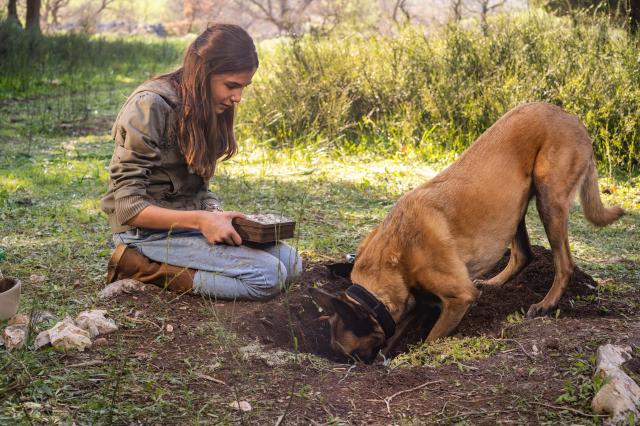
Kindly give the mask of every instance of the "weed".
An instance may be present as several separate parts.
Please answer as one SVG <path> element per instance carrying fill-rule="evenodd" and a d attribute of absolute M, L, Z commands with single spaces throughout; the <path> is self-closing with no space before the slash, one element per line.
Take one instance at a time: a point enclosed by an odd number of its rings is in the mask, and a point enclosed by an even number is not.
<path fill-rule="evenodd" d="M 565 403 L 576 406 L 589 411 L 591 401 L 595 395 L 602 387 L 606 380 L 595 374 L 595 355 L 592 355 L 585 359 L 576 359 L 567 372 L 568 377 L 564 383 L 564 393 L 555 399 L 557 403 Z"/>
<path fill-rule="evenodd" d="M 453 337 L 441 339 L 434 342 L 424 342 L 416 346 L 410 347 L 407 352 L 399 355 L 391 361 L 391 367 L 408 366 L 427 366 L 436 367 L 443 365 L 487 358 L 496 352 L 505 348 L 504 342 L 486 337 L 482 336 L 478 337 L 469 337 L 457 338 Z"/>

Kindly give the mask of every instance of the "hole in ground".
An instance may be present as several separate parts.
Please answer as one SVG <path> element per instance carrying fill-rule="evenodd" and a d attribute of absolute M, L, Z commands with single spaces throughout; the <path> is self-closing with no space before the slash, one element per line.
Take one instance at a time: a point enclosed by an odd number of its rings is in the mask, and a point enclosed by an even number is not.
<path fill-rule="evenodd" d="M 307 292 L 309 287 L 316 285 L 331 293 L 342 291 L 350 285 L 349 279 L 332 276 L 325 264 L 316 264 L 304 272 L 297 283 L 286 293 L 270 301 L 261 303 L 249 302 L 238 302 L 215 308 L 223 318 L 231 319 L 234 331 L 239 335 L 253 340 L 257 339 L 267 346 L 292 351 L 294 347 L 294 336 L 300 352 L 312 353 L 336 362 L 347 362 L 346 358 L 334 353 L 330 346 L 330 332 L 328 322 L 319 320 L 320 313 Z M 485 289 L 476 304 L 470 308 L 456 331 L 456 336 L 499 336 L 507 315 L 527 309 L 532 304 L 542 300 L 553 282 L 554 270 L 552 255 L 550 251 L 540 246 L 533 246 L 534 259 L 521 273 L 501 287 Z M 595 304 L 584 302 L 576 303 L 574 298 L 594 294 L 597 283 L 589 276 L 577 268 L 559 306 L 562 317 L 587 317 L 600 316 L 607 313 L 600 312 Z M 433 315 L 429 315 L 423 323 L 409 332 L 398 346 L 398 350 L 405 350 L 410 345 L 420 342 L 426 335 L 437 319 L 438 311 Z M 509 258 L 508 251 L 501 260 L 484 278 L 491 277 L 504 268 Z"/>

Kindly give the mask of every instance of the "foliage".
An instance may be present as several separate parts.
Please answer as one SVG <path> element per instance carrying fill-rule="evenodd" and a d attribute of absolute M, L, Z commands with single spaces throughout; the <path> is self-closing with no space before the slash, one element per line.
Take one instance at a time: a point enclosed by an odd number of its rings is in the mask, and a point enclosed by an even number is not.
<path fill-rule="evenodd" d="M 584 20 L 574 24 L 568 19 L 537 12 L 499 17 L 489 21 L 488 35 L 484 36 L 475 28 L 452 24 L 428 37 L 419 28 L 408 27 L 395 37 L 373 37 L 366 39 L 360 36 L 317 38 L 306 36 L 263 45 L 261 51 L 263 62 L 248 100 L 242 110 L 245 136 L 271 141 L 274 146 L 299 144 L 348 147 L 354 152 L 374 149 L 383 152 L 400 152 L 416 148 L 427 158 L 443 158 L 462 151 L 507 110 L 526 101 L 546 101 L 563 107 L 581 118 L 594 138 L 597 160 L 611 172 L 617 168 L 637 172 L 639 164 L 638 139 L 640 132 L 640 62 L 638 58 L 638 38 L 616 28 L 606 19 Z"/>
<path fill-rule="evenodd" d="M 8 97 L 15 98 L 46 94 L 55 95 L 107 86 L 113 87 L 120 81 L 143 80 L 166 70 L 168 66 L 178 61 L 186 44 L 185 40 L 163 40 L 159 42 L 151 38 L 91 38 L 85 35 L 71 33 L 62 35 L 42 36 L 24 31 L 14 25 L 5 21 L 0 23 L 0 100 Z"/>
<path fill-rule="evenodd" d="M 591 355 L 586 359 L 576 359 L 571 366 L 567 374 L 569 378 L 565 380 L 564 391 L 556 400 L 557 403 L 566 403 L 580 407 L 589 411 L 591 401 L 605 383 L 605 379 L 595 374 L 595 355 Z"/>

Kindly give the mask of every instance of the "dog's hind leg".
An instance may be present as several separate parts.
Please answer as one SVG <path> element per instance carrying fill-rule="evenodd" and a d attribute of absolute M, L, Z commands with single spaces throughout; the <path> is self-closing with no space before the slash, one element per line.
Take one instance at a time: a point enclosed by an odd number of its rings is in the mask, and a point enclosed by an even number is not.
<path fill-rule="evenodd" d="M 552 197 L 547 194 L 543 193 L 536 196 L 536 205 L 552 250 L 555 272 L 552 287 L 541 302 L 531 305 L 527 313 L 528 317 L 547 315 L 556 307 L 565 290 L 574 270 L 574 265 L 571 258 L 568 239 L 569 200 L 565 197 L 559 198 Z"/>
<path fill-rule="evenodd" d="M 525 218 L 524 216 L 518 225 L 516 233 L 510 245 L 510 258 L 505 268 L 495 276 L 487 280 L 475 280 L 474 283 L 478 286 L 500 286 L 519 273 L 530 261 L 533 256 L 529 239 L 525 223 Z"/>

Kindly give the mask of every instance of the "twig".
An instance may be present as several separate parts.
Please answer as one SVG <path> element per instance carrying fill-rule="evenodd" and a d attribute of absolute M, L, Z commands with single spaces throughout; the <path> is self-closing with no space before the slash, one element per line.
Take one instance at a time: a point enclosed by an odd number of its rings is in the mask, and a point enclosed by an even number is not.
<path fill-rule="evenodd" d="M 529 359 L 534 360 L 534 358 L 531 354 L 527 352 L 523 345 L 518 340 L 514 339 L 501 339 L 499 340 L 515 342 L 521 349 L 522 351 Z"/>
<path fill-rule="evenodd" d="M 285 417 L 285 414 L 283 414 L 279 416 L 275 424 L 275 426 L 280 426 Z"/>
<path fill-rule="evenodd" d="M 91 361 L 87 361 L 69 365 L 66 366 L 66 368 L 73 368 L 84 367 L 102 365 L 104 361 L 100 360 L 89 360 Z"/>
<path fill-rule="evenodd" d="M 161 331 L 165 330 L 164 329 L 164 327 L 160 326 L 152 321 L 144 319 L 140 319 L 126 316 L 124 318 L 135 323 L 147 323 L 152 325 L 156 327 Z"/>
<path fill-rule="evenodd" d="M 557 406 L 549 404 L 542 403 L 540 402 L 530 401 L 527 403 L 543 406 L 547 408 L 549 408 L 559 410 L 564 410 L 586 417 L 602 417 L 601 415 L 591 414 L 586 413 L 582 411 L 572 408 L 564 406 Z"/>
<path fill-rule="evenodd" d="M 357 364 L 356 365 L 355 363 L 350 366 L 345 374 L 338 382 L 338 384 L 345 380 L 350 373 L 356 366 Z"/>
<path fill-rule="evenodd" d="M 304 419 L 308 421 L 313 425 L 315 426 L 317 425 L 319 426 L 320 424 L 314 420 L 309 417 L 305 416 L 304 415 Z"/>
<path fill-rule="evenodd" d="M 196 376 L 203 379 L 214 382 L 215 383 L 221 384 L 226 386 L 227 384 L 223 380 L 217 379 L 211 376 L 205 374 L 199 373 L 197 373 Z"/>
<path fill-rule="evenodd" d="M 391 414 L 390 408 L 390 404 L 392 400 L 396 397 L 400 395 L 418 390 L 430 385 L 443 382 L 445 380 L 438 380 L 434 381 L 426 382 L 418 386 L 414 387 L 410 389 L 399 391 L 387 397 L 386 397 L 382 400 L 386 405 L 388 413 Z"/>

